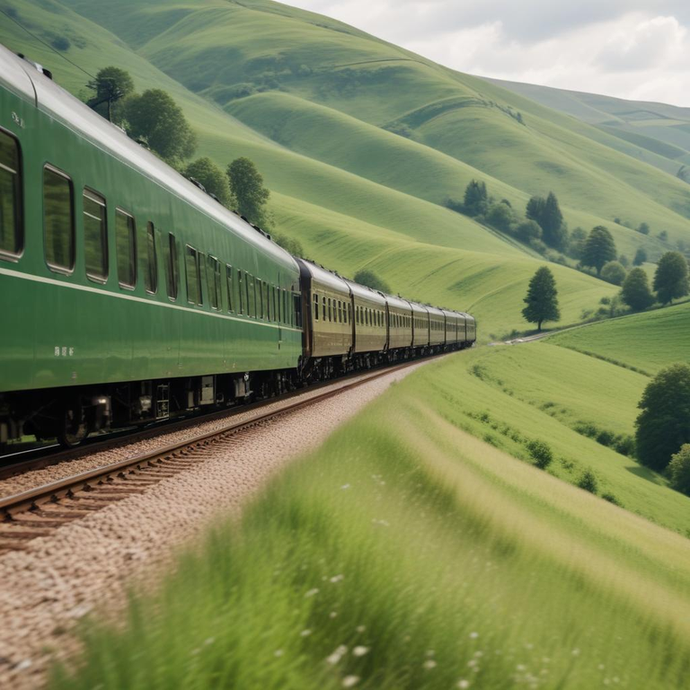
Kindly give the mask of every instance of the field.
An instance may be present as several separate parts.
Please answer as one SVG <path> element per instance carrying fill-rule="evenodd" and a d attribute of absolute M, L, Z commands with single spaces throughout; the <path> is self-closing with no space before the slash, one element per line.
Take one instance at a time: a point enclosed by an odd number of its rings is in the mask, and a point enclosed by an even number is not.
<path fill-rule="evenodd" d="M 586 357 L 555 346 L 541 343 L 509 348 L 484 348 L 434 363 L 394 387 L 357 419 L 337 432 L 317 454 L 303 459 L 276 480 L 236 525 L 228 524 L 209 535 L 204 545 L 182 558 L 154 601 L 134 597 L 124 629 L 89 621 L 84 631 L 86 652 L 76 677 L 57 669 L 51 688 L 253 687 L 272 688 L 500 688 L 518 686 L 572 688 L 599 687 L 666 688 L 683 686 L 690 660 L 690 546 L 686 537 L 671 530 L 690 533 L 689 499 L 628 470 L 636 464 L 579 435 L 545 411 L 539 412 L 529 390 L 522 399 L 499 388 L 515 383 L 490 381 L 475 374 L 478 365 L 502 376 L 515 368 L 509 358 Z M 556 453 L 554 476 L 514 457 L 529 436 L 547 439 Z M 590 465 L 600 479 L 600 490 L 613 491 L 626 510 L 558 479 Z M 619 428 L 630 429 L 629 409 L 645 377 L 613 366 L 624 374 L 621 393 L 624 411 L 614 421 Z M 570 412 L 584 418 L 590 413 L 576 399 Z M 665 529 L 632 513 L 637 512 L 672 528 Z M 566 390 L 568 398 L 577 385 L 573 375 Z M 564 460 L 578 463 L 566 471 Z M 595 384 L 589 379 L 579 393 Z"/>
<path fill-rule="evenodd" d="M 674 177 L 632 157 L 638 147 L 489 82 L 451 71 L 333 20 L 265 0 L 178 2 L 157 0 L 143 4 L 132 0 L 6 0 L 4 7 L 24 27 L 48 44 L 67 38 L 66 61 L 23 30 L 6 14 L 0 22 L 0 40 L 11 49 L 22 51 L 53 69 L 57 81 L 82 97 L 89 97 L 83 68 L 92 74 L 105 65 L 119 65 L 131 72 L 140 91 L 154 86 L 166 89 L 181 106 L 199 137 L 198 155 L 209 155 L 221 166 L 243 154 L 255 160 L 272 192 L 271 204 L 277 231 L 300 239 L 307 255 L 349 276 L 364 266 L 378 271 L 396 293 L 477 313 L 485 340 L 527 327 L 519 314 L 527 282 L 542 260 L 523 245 L 442 206 L 448 198 L 460 199 L 467 183 L 473 178 L 485 180 L 491 193 L 522 211 L 530 194 L 556 191 L 570 227 L 610 226 L 620 252 L 630 257 L 643 245 L 653 260 L 679 240 L 690 242 L 690 187 Z M 616 293 L 609 284 L 553 263 L 561 294 L 564 325 L 579 322 L 583 309 L 595 309 L 600 298 Z M 649 238 L 613 222 L 617 216 L 635 226 L 644 220 L 653 227 Z M 669 232 L 667 244 L 655 237 L 662 230 Z"/>

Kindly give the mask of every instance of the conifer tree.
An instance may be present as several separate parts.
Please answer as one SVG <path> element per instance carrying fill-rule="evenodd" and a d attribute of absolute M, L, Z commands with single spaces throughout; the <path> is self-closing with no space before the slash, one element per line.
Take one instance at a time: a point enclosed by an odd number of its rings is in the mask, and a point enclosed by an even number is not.
<path fill-rule="evenodd" d="M 464 209 L 466 214 L 472 216 L 480 215 L 486 211 L 488 202 L 488 194 L 485 182 L 479 182 L 473 179 L 467 186 L 464 196 Z"/>
<path fill-rule="evenodd" d="M 544 266 L 538 269 L 529 284 L 527 295 L 523 301 L 528 305 L 522 309 L 523 316 L 528 322 L 537 323 L 540 332 L 544 321 L 560 321 L 560 313 L 558 305 L 556 284 L 554 276 L 548 267 Z"/>

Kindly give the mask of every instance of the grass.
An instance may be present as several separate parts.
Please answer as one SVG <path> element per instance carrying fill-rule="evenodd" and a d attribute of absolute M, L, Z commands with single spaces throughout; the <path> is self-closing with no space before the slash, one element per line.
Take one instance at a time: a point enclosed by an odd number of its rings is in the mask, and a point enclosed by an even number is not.
<path fill-rule="evenodd" d="M 377 689 L 546 687 L 571 688 L 610 686 L 656 688 L 681 687 L 690 668 L 690 546 L 687 540 L 522 462 L 465 431 L 473 386 L 489 386 L 467 371 L 480 351 L 432 364 L 397 386 L 333 436 L 322 449 L 282 473 L 246 513 L 240 524 L 226 524 L 213 531 L 200 546 L 182 557 L 154 599 L 134 595 L 126 623 L 113 627 L 93 619 L 83 629 L 85 652 L 74 673 L 57 669 L 50 688 L 185 688 L 250 687 L 294 689 L 356 687 Z M 687 521 L 688 499 L 638 478 L 641 504 L 654 491 L 677 499 Z M 545 421 L 537 432 L 551 441 L 550 429 Z"/>
<path fill-rule="evenodd" d="M 602 322 L 588 327 L 582 330 L 578 329 L 551 337 L 548 342 L 567 348 L 593 355 L 628 368 L 634 368 L 653 376 L 662 368 L 676 362 L 690 362 L 689 336 L 690 332 L 690 303 L 686 303 L 609 322 Z"/>

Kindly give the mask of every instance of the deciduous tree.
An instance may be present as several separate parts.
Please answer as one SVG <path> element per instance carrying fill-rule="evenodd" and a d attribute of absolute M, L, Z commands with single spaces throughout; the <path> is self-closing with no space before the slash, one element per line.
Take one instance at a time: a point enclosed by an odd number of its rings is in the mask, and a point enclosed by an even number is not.
<path fill-rule="evenodd" d="M 386 282 L 382 279 L 373 271 L 366 269 L 362 269 L 355 274 L 354 279 L 357 283 L 385 293 L 389 293 L 390 289 Z"/>
<path fill-rule="evenodd" d="M 659 261 L 654 278 L 653 288 L 657 295 L 658 300 L 663 304 L 672 303 L 673 299 L 682 297 L 688 294 L 690 290 L 688 279 L 688 264 L 685 258 L 678 252 L 672 251 L 664 254 Z"/>
<path fill-rule="evenodd" d="M 184 175 L 197 181 L 211 194 L 215 195 L 220 202 L 228 208 L 233 208 L 235 205 L 227 177 L 220 168 L 213 163 L 209 157 L 202 157 L 189 164 L 184 170 Z"/>
<path fill-rule="evenodd" d="M 667 470 L 671 482 L 671 486 L 678 491 L 690 496 L 690 444 L 684 444 L 678 452 L 673 455 Z"/>
<path fill-rule="evenodd" d="M 129 73 L 123 69 L 113 66 L 108 66 L 98 72 L 95 79 L 87 83 L 87 87 L 95 91 L 95 95 L 86 103 L 93 109 L 104 117 L 118 124 L 122 122 L 124 115 L 124 99 L 134 93 L 134 83 Z"/>
<path fill-rule="evenodd" d="M 271 193 L 264 185 L 263 178 L 253 162 L 244 156 L 233 161 L 227 168 L 227 173 L 230 183 L 230 187 L 237 201 L 237 209 L 240 214 L 256 225 L 264 227 L 268 227 L 272 224 L 267 211 L 267 202 Z"/>
<path fill-rule="evenodd" d="M 647 251 L 643 248 L 638 248 L 634 257 L 633 262 L 633 266 L 640 266 L 646 262 L 648 257 L 647 256 Z"/>
<path fill-rule="evenodd" d="M 642 411 L 636 421 L 636 441 L 638 458 L 642 464 L 658 471 L 665 470 L 674 454 L 685 444 L 690 443 L 690 365 L 678 363 L 668 367 L 659 372 L 647 386 L 638 405 Z"/>
<path fill-rule="evenodd" d="M 168 162 L 176 164 L 192 156 L 196 148 L 196 137 L 180 108 L 168 93 L 160 89 L 151 89 L 138 96 L 132 96 L 126 100 L 125 114 L 130 130 L 130 135 L 136 138 L 144 138 L 152 150 Z"/>
<path fill-rule="evenodd" d="M 609 261 L 602 267 L 601 274 L 602 279 L 614 285 L 622 285 L 622 284 L 626 277 L 627 273 L 622 264 L 617 261 Z"/>
<path fill-rule="evenodd" d="M 607 262 L 615 260 L 617 256 L 615 243 L 611 234 L 605 226 L 597 226 L 592 229 L 585 245 L 583 256 L 581 262 L 585 266 L 594 267 L 596 270 L 599 276 L 603 267 Z"/>
<path fill-rule="evenodd" d="M 555 279 L 549 267 L 543 266 L 536 271 L 529 284 L 527 296 L 523 300 L 527 306 L 522 309 L 522 316 L 529 322 L 537 324 L 540 332 L 543 321 L 559 321 L 560 317 Z"/>
<path fill-rule="evenodd" d="M 654 303 L 654 297 L 650 289 L 646 272 L 641 268 L 637 267 L 632 269 L 623 282 L 621 293 L 622 300 L 635 311 L 642 311 L 646 309 Z"/>

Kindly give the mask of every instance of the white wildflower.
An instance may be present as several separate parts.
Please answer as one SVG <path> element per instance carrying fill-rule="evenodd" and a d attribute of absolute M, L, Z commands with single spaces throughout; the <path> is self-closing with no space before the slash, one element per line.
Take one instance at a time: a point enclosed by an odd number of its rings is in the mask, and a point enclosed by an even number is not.
<path fill-rule="evenodd" d="M 470 687 L 470 683 L 469 681 L 465 679 L 461 679 L 456 686 L 462 690 L 465 690 Z"/>
<path fill-rule="evenodd" d="M 579 656 L 580 654 L 580 650 L 577 648 L 576 648 L 572 650 L 572 655 L 575 656 Z"/>
<path fill-rule="evenodd" d="M 477 666 L 478 662 L 476 659 L 472 659 L 474 660 L 469 661 L 467 665 L 470 668 Z"/>
<path fill-rule="evenodd" d="M 353 650 L 353 655 L 357 657 L 360 657 L 365 655 L 369 652 L 370 648 L 363 646 L 356 646 Z"/>
<path fill-rule="evenodd" d="M 341 490 L 346 490 L 352 487 L 351 486 L 349 483 L 348 483 L 341 486 Z"/>
<path fill-rule="evenodd" d="M 469 636 L 471 640 L 472 639 L 477 639 L 479 635 L 477 632 L 471 632 Z"/>
<path fill-rule="evenodd" d="M 357 627 L 356 630 L 358 633 L 362 633 L 366 630 L 366 626 L 362 625 L 361 625 Z"/>
<path fill-rule="evenodd" d="M 340 582 L 344 579 L 344 575 L 340 574 L 330 578 L 330 582 L 335 584 L 336 583 Z"/>
<path fill-rule="evenodd" d="M 305 598 L 313 597 L 314 596 L 319 593 L 320 590 L 318 588 L 314 588 L 312 589 L 311 589 L 305 593 Z"/>
<path fill-rule="evenodd" d="M 341 685 L 345 688 L 349 688 L 353 687 L 360 681 L 360 677 L 352 675 L 349 675 L 344 678 Z"/>
<path fill-rule="evenodd" d="M 437 662 L 432 659 L 428 659 L 428 660 L 424 662 L 423 667 L 426 670 L 430 670 L 434 669 L 437 665 Z"/>
<path fill-rule="evenodd" d="M 329 664 L 334 665 L 340 662 L 342 658 L 347 652 L 347 647 L 341 644 L 332 654 L 328 656 L 326 660 Z"/>
<path fill-rule="evenodd" d="M 312 632 L 310 629 L 306 629 L 301 631 L 300 636 L 305 637 L 306 637 L 312 634 Z"/>
<path fill-rule="evenodd" d="M 27 658 L 20 662 L 15 666 L 15 670 L 18 671 L 22 671 L 27 670 L 30 666 L 31 668 L 32 663 L 31 659 Z"/>
<path fill-rule="evenodd" d="M 329 615 L 329 618 L 333 619 L 337 617 L 338 613 L 336 611 L 332 611 Z"/>
<path fill-rule="evenodd" d="M 280 657 L 284 655 L 284 651 L 281 649 L 279 649 L 274 652 L 274 656 L 276 657 Z"/>

